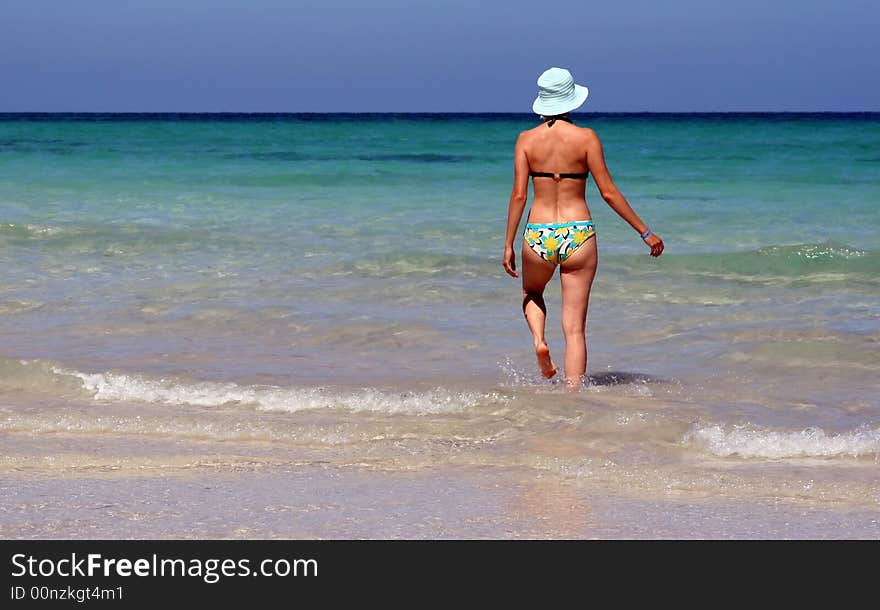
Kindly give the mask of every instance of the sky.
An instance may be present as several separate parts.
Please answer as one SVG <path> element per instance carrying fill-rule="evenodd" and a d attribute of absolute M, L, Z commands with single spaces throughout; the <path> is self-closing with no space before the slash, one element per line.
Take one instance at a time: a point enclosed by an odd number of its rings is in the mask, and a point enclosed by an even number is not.
<path fill-rule="evenodd" d="M 880 111 L 880 3 L 875 0 L 606 0 L 557 0 L 550 2 L 511 0 L 0 0 L 0 112 L 530 112 L 539 73 L 552 66 L 569 68 L 578 83 L 590 87 L 590 97 L 582 110 L 602 112 L 779 111 Z"/>

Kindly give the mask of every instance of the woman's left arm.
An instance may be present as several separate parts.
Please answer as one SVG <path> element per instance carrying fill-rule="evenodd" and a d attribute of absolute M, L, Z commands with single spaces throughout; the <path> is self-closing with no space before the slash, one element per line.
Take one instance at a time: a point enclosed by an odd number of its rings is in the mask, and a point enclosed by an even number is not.
<path fill-rule="evenodd" d="M 524 133 L 521 133 L 516 142 L 514 154 L 514 182 L 509 204 L 504 253 L 502 263 L 506 272 L 513 277 L 518 277 L 516 270 L 516 262 L 514 250 L 514 241 L 519 224 L 528 199 L 528 189 L 529 167 L 528 160 L 524 148 Z"/>

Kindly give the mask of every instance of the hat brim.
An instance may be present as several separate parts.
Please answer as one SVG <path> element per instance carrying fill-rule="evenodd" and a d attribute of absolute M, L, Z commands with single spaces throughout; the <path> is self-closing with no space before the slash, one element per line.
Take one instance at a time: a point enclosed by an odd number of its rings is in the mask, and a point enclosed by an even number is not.
<path fill-rule="evenodd" d="M 556 100 L 548 102 L 541 99 L 540 96 L 534 101 L 532 108 L 535 113 L 544 116 L 554 116 L 564 114 L 572 111 L 580 107 L 586 100 L 589 94 L 589 90 L 587 87 L 575 84 L 574 89 L 573 96 L 564 100 Z"/>

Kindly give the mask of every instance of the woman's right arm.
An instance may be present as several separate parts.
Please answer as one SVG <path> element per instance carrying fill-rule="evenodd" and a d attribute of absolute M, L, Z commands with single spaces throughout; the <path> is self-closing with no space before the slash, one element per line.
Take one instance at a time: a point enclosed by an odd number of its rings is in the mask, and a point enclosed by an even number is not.
<path fill-rule="evenodd" d="M 648 230 L 647 226 L 633 209 L 622 194 L 616 187 L 607 168 L 601 143 L 599 137 L 591 130 L 587 145 L 588 165 L 590 172 L 593 176 L 602 197 L 611 208 L 641 236 Z M 662 239 L 652 232 L 644 241 L 650 247 L 652 256 L 659 256 L 663 252 L 664 246 Z"/>
<path fill-rule="evenodd" d="M 524 137 L 521 133 L 517 140 L 514 153 L 514 181 L 509 204 L 504 253 L 502 263 L 506 272 L 513 277 L 518 277 L 514 249 L 514 241 L 528 197 L 529 164 L 524 147 Z"/>

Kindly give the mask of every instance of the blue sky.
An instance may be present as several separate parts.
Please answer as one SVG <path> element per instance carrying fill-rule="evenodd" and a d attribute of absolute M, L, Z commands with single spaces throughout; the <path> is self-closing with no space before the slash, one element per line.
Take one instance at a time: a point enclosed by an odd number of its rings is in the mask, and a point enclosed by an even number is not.
<path fill-rule="evenodd" d="M 584 111 L 880 111 L 880 3 L 873 0 L 784 0 L 640 0 L 527 2 L 523 0 L 367 0 L 363 1 L 293 0 L 3 0 L 0 22 L 0 111 L 241 111 L 245 112 L 398 111 L 530 111 L 539 73 L 549 66 L 567 67 L 592 92 Z"/>

